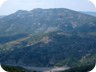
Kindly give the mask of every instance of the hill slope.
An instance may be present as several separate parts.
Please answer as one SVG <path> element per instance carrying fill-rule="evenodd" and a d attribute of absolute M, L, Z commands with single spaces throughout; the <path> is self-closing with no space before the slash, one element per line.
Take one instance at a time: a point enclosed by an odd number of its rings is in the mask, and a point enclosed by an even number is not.
<path fill-rule="evenodd" d="M 66 9 L 62 9 L 63 8 L 59 9 L 35 9 L 31 11 L 22 11 L 20 10 L 15 13 L 8 16 L 4 17 L 0 19 L 0 34 L 1 36 L 4 35 L 24 34 L 24 33 L 28 34 L 32 33 L 33 34 L 51 31 L 52 29 L 52 31 L 57 29 L 62 30 L 66 32 L 75 31 L 80 31 L 78 32 L 84 31 L 82 32 L 90 31 L 94 31 L 94 30 L 96 27 L 96 18 L 91 16 L 87 15 L 74 11 Z"/>
<path fill-rule="evenodd" d="M 10 40 L 4 41 L 0 43 L 0 61 L 2 64 L 9 65 L 31 66 L 45 67 L 56 66 L 67 66 L 71 67 L 80 66 L 88 64 L 92 64 L 96 62 L 96 44 L 95 46 L 96 40 L 96 19 L 95 17 L 84 14 L 74 11 L 66 9 L 61 8 L 59 9 L 35 9 L 31 11 L 22 11 L 20 10 L 15 13 L 8 16 L 6 16 L 0 19 L 0 37 L 2 38 L 3 36 L 9 39 L 9 37 L 14 37 Z M 19 37 L 17 36 L 20 34 L 21 34 Z"/>

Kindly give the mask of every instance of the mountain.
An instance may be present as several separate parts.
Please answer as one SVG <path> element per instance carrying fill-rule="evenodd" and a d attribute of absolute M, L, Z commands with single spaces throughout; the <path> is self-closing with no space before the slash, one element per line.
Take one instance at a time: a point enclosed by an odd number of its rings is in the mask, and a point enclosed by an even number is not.
<path fill-rule="evenodd" d="M 62 8 L 58 8 L 54 9 L 35 9 L 31 11 L 24 11 L 20 10 L 15 13 L 12 14 L 4 17 L 0 19 L 0 39 L 1 37 L 0 46 L 0 60 L 1 64 L 8 65 L 27 66 L 46 67 L 63 66 L 72 67 L 81 66 L 85 65 L 92 64 L 96 63 L 96 44 L 95 46 L 96 40 L 96 17 L 85 14 L 71 10 Z M 3 41 L 2 39 L 3 36 Z"/>
<path fill-rule="evenodd" d="M 82 13 L 90 15 L 96 17 L 96 12 L 82 12 Z"/>
<path fill-rule="evenodd" d="M 3 36 L 7 35 L 5 36 L 9 35 L 24 34 L 24 33 L 27 34 L 31 34 L 29 33 L 33 34 L 51 31 L 60 29 L 61 30 L 68 32 L 75 31 L 82 32 L 80 31 L 86 32 L 87 28 L 93 31 L 94 28 L 95 30 L 96 24 L 95 26 L 96 19 L 95 17 L 87 15 L 74 11 L 66 9 L 62 9 L 63 8 L 59 9 L 35 9 L 31 11 L 24 11 L 20 10 L 15 13 L 12 14 L 7 16 L 0 19 L 0 34 L 1 36 L 5 35 Z"/>
<path fill-rule="evenodd" d="M 0 16 L 0 18 L 3 18 L 5 16 Z"/>

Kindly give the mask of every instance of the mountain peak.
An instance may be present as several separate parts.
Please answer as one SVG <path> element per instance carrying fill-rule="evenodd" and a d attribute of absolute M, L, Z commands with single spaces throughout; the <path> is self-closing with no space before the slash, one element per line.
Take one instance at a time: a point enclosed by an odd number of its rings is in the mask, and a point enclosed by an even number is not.
<path fill-rule="evenodd" d="M 14 13 L 19 14 L 24 14 L 28 12 L 29 11 L 23 10 L 19 10 Z"/>
<path fill-rule="evenodd" d="M 33 11 L 28 11 L 20 10 L 15 13 L 1 19 L 0 20 L 0 43 L 1 41 L 0 50 L 0 62 L 4 64 L 26 66 L 50 67 L 59 66 L 63 66 L 67 65 L 69 67 L 73 67 L 77 65 L 83 64 L 84 66 L 84 63 L 89 64 L 89 62 L 92 63 L 96 61 L 96 45 L 96 17 L 95 17 L 78 12 L 71 10 L 63 8 L 46 9 L 42 9 L 39 8 L 35 9 L 31 10 Z M 87 56 L 90 56 L 93 55 L 92 58 L 88 59 L 86 59 L 90 57 Z M 93 57 L 94 56 L 95 59 L 92 59 Z M 95 52 L 95 55 L 92 54 L 94 54 Z"/>
<path fill-rule="evenodd" d="M 46 9 L 45 9 L 38 8 L 34 9 L 30 11 L 20 10 L 16 12 L 15 13 L 3 18 L 0 22 L 0 24 L 1 24 L 3 28 L 0 29 L 1 30 L 0 33 L 2 33 L 1 31 L 3 30 L 5 32 L 9 31 L 11 34 L 18 33 L 33 33 L 46 32 L 48 29 L 48 31 L 50 30 L 59 29 L 65 31 L 73 31 L 78 28 L 81 28 L 83 26 L 84 29 L 85 29 L 84 32 L 86 29 L 84 27 L 86 27 L 86 28 L 90 26 L 95 25 L 94 23 L 96 20 L 96 18 L 92 16 L 91 16 L 78 12 L 64 8 L 60 8 Z M 6 27 L 8 24 L 8 27 L 7 28 L 2 25 L 6 24 Z M 81 29 L 77 29 L 80 31 L 81 31 Z M 85 26 L 84 26 L 82 25 L 87 25 Z M 18 29 L 18 30 L 15 29 L 19 28 Z M 13 31 L 10 30 L 13 29 Z M 4 24 L 2 23 L 5 22 Z M 85 22 L 86 20 L 86 24 Z M 7 32 L 6 34 L 8 34 Z"/>

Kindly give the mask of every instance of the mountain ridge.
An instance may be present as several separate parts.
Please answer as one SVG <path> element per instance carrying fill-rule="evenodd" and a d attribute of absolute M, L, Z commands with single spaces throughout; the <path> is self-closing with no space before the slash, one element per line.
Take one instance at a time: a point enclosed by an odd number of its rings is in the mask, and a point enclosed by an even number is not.
<path fill-rule="evenodd" d="M 87 26 L 90 26 L 90 24 L 94 24 L 95 25 L 94 21 L 95 22 L 96 22 L 95 20 L 96 18 L 92 16 L 87 15 L 74 11 L 66 9 L 61 8 L 59 9 L 35 9 L 30 12 L 30 11 L 28 12 L 24 11 L 20 11 L 12 14 L 0 19 L 0 23 L 1 29 L 0 27 L 0 32 L 1 36 L 3 34 L 7 34 L 11 35 L 10 34 L 26 33 L 30 32 L 28 33 L 37 33 L 41 32 L 41 33 L 47 30 L 48 29 L 49 31 L 50 27 L 49 23 L 52 24 L 51 27 L 56 28 L 56 27 L 60 29 L 66 29 L 63 31 L 67 30 L 65 31 L 69 31 L 70 29 L 74 31 L 74 29 L 76 29 L 78 27 L 82 26 L 82 24 L 87 24 Z M 88 23 L 83 23 L 86 21 Z M 56 19 L 54 18 L 57 17 Z M 40 26 L 41 28 L 38 27 Z M 80 20 L 81 18 L 81 22 Z M 68 21 L 69 19 L 69 23 Z M 25 13 L 22 13 L 23 12 Z M 35 29 L 32 29 L 33 28 Z M 17 29 L 19 30 L 16 30 Z"/>
<path fill-rule="evenodd" d="M 82 13 L 90 15 L 96 17 L 96 12 L 82 12 Z"/>
<path fill-rule="evenodd" d="M 96 40 L 96 17 L 95 17 L 78 12 L 67 9 L 59 8 L 55 8 L 57 9 L 35 9 L 31 11 L 22 11 L 20 10 L 10 15 L 4 17 L 0 19 L 0 35 L 1 39 L 4 35 L 8 40 L 9 38 L 10 37 L 15 36 L 19 34 L 21 34 L 21 37 L 17 37 L 7 41 L 3 42 L 3 44 L 0 43 L 0 60 L 1 64 L 14 64 L 18 65 L 35 66 L 47 67 L 48 66 L 67 66 L 71 67 L 85 65 L 88 63 L 90 64 L 96 62 L 96 52 L 95 54 L 96 48 L 96 44 L 95 46 Z M 87 60 L 86 62 L 84 61 Z M 91 58 L 91 62 L 90 60 Z"/>

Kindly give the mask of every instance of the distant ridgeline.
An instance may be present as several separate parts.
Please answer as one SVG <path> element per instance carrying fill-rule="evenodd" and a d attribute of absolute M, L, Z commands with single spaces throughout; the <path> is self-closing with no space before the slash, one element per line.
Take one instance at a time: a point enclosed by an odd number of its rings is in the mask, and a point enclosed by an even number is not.
<path fill-rule="evenodd" d="M 90 15 L 96 17 L 96 12 L 82 12 L 82 13 Z"/>
<path fill-rule="evenodd" d="M 83 66 L 85 68 L 90 65 L 92 67 L 91 65 L 94 65 L 96 62 L 96 17 L 78 12 L 67 9 L 61 8 L 57 8 L 55 9 L 35 9 L 31 11 L 24 11 L 20 10 L 10 15 L 0 18 L 0 61 L 2 65 L 17 66 L 21 66 L 19 67 L 26 66 L 45 67 L 61 67 L 63 66 L 73 68 L 79 67 L 78 68 Z"/>

